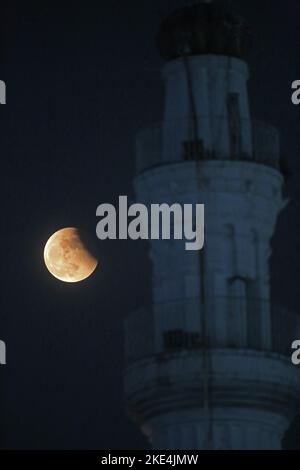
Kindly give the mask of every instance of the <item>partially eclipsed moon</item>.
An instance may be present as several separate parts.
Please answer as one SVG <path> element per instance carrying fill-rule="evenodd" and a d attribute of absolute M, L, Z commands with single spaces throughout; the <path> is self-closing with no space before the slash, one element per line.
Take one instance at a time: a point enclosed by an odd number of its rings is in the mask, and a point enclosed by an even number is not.
<path fill-rule="evenodd" d="M 98 264 L 97 260 L 89 250 L 80 236 L 79 230 L 75 228 L 64 228 L 53 234 L 46 243 L 44 251 L 44 260 L 47 268 L 52 275 L 63 282 L 73 283 L 79 282 L 89 277 L 95 270 Z"/>

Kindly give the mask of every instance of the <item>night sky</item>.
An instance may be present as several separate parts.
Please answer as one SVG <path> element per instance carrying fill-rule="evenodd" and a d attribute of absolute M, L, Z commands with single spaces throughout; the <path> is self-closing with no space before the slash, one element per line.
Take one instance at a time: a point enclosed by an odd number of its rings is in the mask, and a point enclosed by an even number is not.
<path fill-rule="evenodd" d="M 132 449 L 145 448 L 146 442 L 127 416 L 123 394 L 123 319 L 131 310 L 150 303 L 150 267 L 147 257 L 147 244 L 143 242 L 121 241 L 97 241 L 101 266 L 94 276 L 82 283 L 74 285 L 60 283 L 49 275 L 43 263 L 43 249 L 48 237 L 59 228 L 69 226 L 85 228 L 95 237 L 97 206 L 104 202 L 116 203 L 120 194 L 133 198 L 134 154 L 134 137 L 139 129 L 161 119 L 163 106 L 161 71 L 162 62 L 156 50 L 155 37 L 160 19 L 173 7 L 187 2 L 156 0 L 130 1 L 111 0 L 64 3 L 42 2 L 10 2 L 1 14 L 0 79 L 7 83 L 7 105 L 1 107 L 1 268 L 0 338 L 7 343 L 7 366 L 0 369 L 0 447 L 4 449 Z M 292 201 L 281 217 L 273 243 L 272 280 L 274 301 L 300 312 L 299 281 L 300 245 L 300 151 L 299 138 L 300 108 L 291 104 L 291 82 L 300 78 L 300 1 L 247 0 L 231 2 L 247 19 L 253 31 L 253 45 L 249 60 L 252 79 L 249 85 L 252 115 L 276 125 L 281 130 L 282 150 L 289 167 L 286 194 Z"/>

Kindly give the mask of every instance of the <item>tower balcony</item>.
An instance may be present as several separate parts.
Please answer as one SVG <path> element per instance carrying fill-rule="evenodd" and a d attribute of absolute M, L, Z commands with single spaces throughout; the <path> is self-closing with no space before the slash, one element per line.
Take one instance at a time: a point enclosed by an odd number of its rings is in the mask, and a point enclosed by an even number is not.
<path fill-rule="evenodd" d="M 207 301 L 206 306 L 206 330 L 203 334 L 203 307 L 198 299 L 184 299 L 155 305 L 151 308 L 140 309 L 130 314 L 125 321 L 125 353 L 127 365 L 152 357 L 164 359 L 173 354 L 201 350 L 205 347 L 213 349 L 221 348 L 266 351 L 290 357 L 292 353 L 291 346 L 293 341 L 300 338 L 300 315 L 261 299 L 251 299 L 247 301 L 243 298 L 227 297 L 216 297 Z"/>
<path fill-rule="evenodd" d="M 140 174 L 147 170 L 158 166 L 182 161 L 193 160 L 229 160 L 250 162 L 265 165 L 280 170 L 280 142 L 278 130 L 274 127 L 261 121 L 252 121 L 252 140 L 253 154 L 249 155 L 242 152 L 240 148 L 238 138 L 235 143 L 233 154 L 225 157 L 217 152 L 206 149 L 201 138 L 196 142 L 191 138 L 182 141 L 182 129 L 186 128 L 186 135 L 191 135 L 191 124 L 188 119 L 184 120 L 175 120 L 167 126 L 169 134 L 173 136 L 169 141 L 172 142 L 172 148 L 168 149 L 168 161 L 163 156 L 164 128 L 164 124 L 157 124 L 139 132 L 136 139 L 136 173 Z M 220 118 L 220 127 L 222 126 L 221 122 L 226 118 Z"/>

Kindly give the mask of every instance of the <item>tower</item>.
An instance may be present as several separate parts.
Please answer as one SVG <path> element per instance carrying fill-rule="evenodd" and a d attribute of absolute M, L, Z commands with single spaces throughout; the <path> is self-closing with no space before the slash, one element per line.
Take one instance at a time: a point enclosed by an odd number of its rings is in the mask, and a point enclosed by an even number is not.
<path fill-rule="evenodd" d="M 155 449 L 279 449 L 284 434 L 299 405 L 300 393 L 300 374 L 290 361 L 290 345 L 300 332 L 300 323 L 296 316 L 273 307 L 270 298 L 269 262 L 271 241 L 278 215 L 285 205 L 282 195 L 283 177 L 280 170 L 279 134 L 272 126 L 253 121 L 250 114 L 247 87 L 249 72 L 245 57 L 250 37 L 248 29 L 243 20 L 228 10 L 206 2 L 177 10 L 162 22 L 158 38 L 158 48 L 164 60 L 165 102 L 163 122 L 153 128 L 144 130 L 137 136 L 137 173 L 135 184 L 137 200 L 147 205 L 154 203 L 205 204 L 205 246 L 202 252 L 187 252 L 181 240 L 150 241 L 150 256 L 152 268 L 152 305 L 131 314 L 126 321 L 126 358 L 125 391 L 129 412 Z"/>

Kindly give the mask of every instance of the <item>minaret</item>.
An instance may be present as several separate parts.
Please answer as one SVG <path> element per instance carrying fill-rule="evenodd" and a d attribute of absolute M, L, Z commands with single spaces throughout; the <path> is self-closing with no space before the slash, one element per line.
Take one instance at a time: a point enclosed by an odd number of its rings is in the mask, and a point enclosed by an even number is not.
<path fill-rule="evenodd" d="M 296 316 L 285 316 L 271 306 L 269 275 L 270 242 L 274 232 L 278 215 L 285 205 L 282 195 L 283 177 L 280 171 L 279 133 L 272 126 L 253 121 L 250 114 L 247 87 L 249 71 L 245 58 L 250 38 L 249 30 L 243 20 L 229 11 L 206 1 L 176 11 L 162 22 L 158 38 L 158 49 L 164 59 L 165 103 L 162 124 L 143 131 L 137 136 L 137 173 L 135 184 L 137 201 L 148 205 L 152 203 L 205 203 L 205 246 L 202 252 L 186 252 L 184 241 L 149 241 L 152 270 L 152 305 L 130 315 L 126 321 L 126 359 L 125 389 L 129 412 L 155 449 L 279 449 L 284 434 L 299 405 L 300 393 L 300 373 L 291 363 L 290 347 L 300 326 Z"/>

